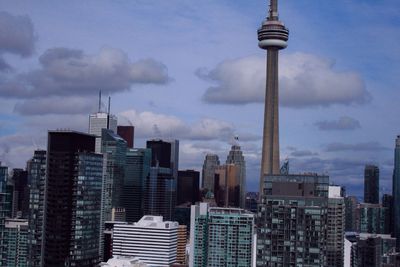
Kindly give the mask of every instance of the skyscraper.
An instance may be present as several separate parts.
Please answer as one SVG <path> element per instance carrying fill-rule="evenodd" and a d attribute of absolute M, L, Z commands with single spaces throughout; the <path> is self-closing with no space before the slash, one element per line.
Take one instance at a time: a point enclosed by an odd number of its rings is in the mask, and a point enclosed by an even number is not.
<path fill-rule="evenodd" d="M 177 194 L 177 205 L 178 205 L 189 202 L 193 204 L 200 200 L 199 184 L 199 180 L 200 174 L 198 171 L 190 170 L 180 170 L 182 171 L 178 171 Z"/>
<path fill-rule="evenodd" d="M 95 136 L 83 133 L 68 131 L 48 131 L 47 167 L 45 197 L 45 204 L 42 263 L 45 266 L 93 266 L 99 262 L 99 244 L 101 199 L 103 164 L 103 155 L 95 153 Z"/>
<path fill-rule="evenodd" d="M 147 148 L 151 149 L 151 157 L 152 155 L 150 173 L 145 182 L 144 209 L 144 214 L 151 215 L 162 215 L 165 220 L 172 220 L 174 213 L 174 209 L 176 205 L 176 197 L 178 169 L 179 155 L 179 140 L 170 141 L 155 140 L 151 140 L 146 143 Z"/>
<path fill-rule="evenodd" d="M 212 154 L 207 154 L 205 158 L 202 170 L 202 188 L 214 192 L 214 181 L 215 171 L 216 167 L 220 165 L 220 161 L 219 160 L 218 155 Z"/>
<path fill-rule="evenodd" d="M 267 68 L 266 87 L 265 106 L 264 119 L 263 142 L 261 167 L 260 188 L 260 194 L 262 191 L 264 175 L 279 174 L 280 172 L 279 141 L 279 109 L 278 62 L 279 50 L 286 48 L 289 34 L 289 31 L 279 19 L 278 14 L 278 0 L 271 0 L 270 5 L 269 14 L 266 20 L 264 20 L 261 27 L 258 31 L 259 48 L 267 50 Z"/>
<path fill-rule="evenodd" d="M 190 252 L 189 267 L 203 267 L 212 266 L 216 267 L 233 266 L 248 267 L 252 266 L 253 252 L 254 215 L 242 209 L 234 208 L 215 208 L 209 207 L 207 203 L 201 203 L 198 205 L 193 205 L 191 211 L 190 244 Z"/>
<path fill-rule="evenodd" d="M 15 168 L 12 172 L 11 181 L 14 187 L 13 194 L 13 217 L 24 218 L 28 218 L 29 202 L 29 195 L 28 178 L 28 174 L 26 170 Z"/>
<path fill-rule="evenodd" d="M 353 196 L 349 196 L 345 197 L 345 231 L 348 232 L 353 232 L 358 231 L 359 227 L 359 218 L 357 218 L 357 208 L 359 203 L 358 202 L 357 197 Z"/>
<path fill-rule="evenodd" d="M 393 234 L 393 196 L 388 194 L 384 194 L 382 197 L 382 207 L 387 209 L 387 216 L 385 219 L 386 226 L 385 227 L 387 230 L 389 234 Z"/>
<path fill-rule="evenodd" d="M 123 138 L 127 143 L 127 147 L 129 148 L 133 148 L 134 146 L 134 126 L 117 126 L 117 134 Z"/>
<path fill-rule="evenodd" d="M 96 136 L 95 152 L 97 153 L 101 153 L 101 145 L 102 129 L 108 129 L 112 131 L 112 132 L 116 134 L 117 132 L 117 117 L 114 115 L 110 114 L 110 103 L 111 99 L 109 96 L 108 105 L 108 112 L 103 112 L 101 108 L 102 103 L 101 100 L 101 92 L 99 92 L 99 101 L 98 112 L 89 115 L 89 134 L 92 134 Z"/>
<path fill-rule="evenodd" d="M 393 206 L 393 221 L 394 233 L 394 237 L 396 237 L 396 243 L 398 250 L 400 247 L 400 204 L 399 206 L 400 200 L 400 135 L 396 137 L 396 142 L 394 156 L 394 166 L 392 186 Z"/>
<path fill-rule="evenodd" d="M 239 145 L 236 144 L 232 146 L 230 151 L 227 157 L 226 164 L 235 164 L 238 168 L 237 177 L 238 175 L 237 179 L 239 183 L 240 205 L 238 205 L 242 208 L 245 208 L 246 194 L 246 163 L 243 154 Z"/>
<path fill-rule="evenodd" d="M 379 169 L 377 166 L 373 165 L 367 165 L 365 166 L 364 175 L 364 202 L 366 203 L 379 204 Z"/>
<path fill-rule="evenodd" d="M 240 183 L 239 179 L 240 175 L 239 176 L 240 169 L 238 165 L 232 164 L 226 164 L 217 167 L 215 171 L 215 178 L 214 195 L 216 203 L 220 207 L 235 207 L 240 208 Z"/>
<path fill-rule="evenodd" d="M 7 184 L 8 180 L 8 167 L 2 166 L 0 161 L 0 264 L 6 256 L 7 250 L 7 245 L 4 238 L 5 236 L 5 224 L 6 218 L 11 216 L 12 207 L 12 193 L 13 189 Z"/>
<path fill-rule="evenodd" d="M 28 256 L 29 266 L 36 267 L 41 267 L 41 257 L 43 226 L 45 185 L 46 173 L 46 150 L 36 150 L 32 159 L 28 161 L 27 167 L 28 175 L 30 182 L 30 190 L 29 213 L 29 221 Z"/>
<path fill-rule="evenodd" d="M 126 213 L 126 222 L 136 222 L 143 217 L 143 206 L 144 188 L 145 180 L 149 175 L 151 160 L 151 149 L 128 149 L 126 153 L 126 157 L 125 174 L 123 187 L 122 194 L 122 205 L 125 209 Z"/>
<path fill-rule="evenodd" d="M 328 200 L 327 233 L 327 249 L 326 253 L 327 259 L 327 266 L 334 267 L 343 267 L 344 252 L 345 214 L 345 208 L 344 199 L 341 194 L 341 186 L 329 186 Z"/>

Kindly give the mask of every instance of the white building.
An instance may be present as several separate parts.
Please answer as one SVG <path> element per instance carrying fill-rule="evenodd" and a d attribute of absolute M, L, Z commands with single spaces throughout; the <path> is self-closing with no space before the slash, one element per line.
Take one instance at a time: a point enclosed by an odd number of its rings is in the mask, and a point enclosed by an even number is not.
<path fill-rule="evenodd" d="M 102 129 L 109 129 L 113 131 L 115 133 L 117 133 L 117 117 L 114 115 L 109 114 L 104 112 L 98 112 L 96 113 L 90 114 L 89 119 L 89 134 L 91 134 L 96 135 L 95 152 L 97 153 L 101 153 L 101 139 Z"/>
<path fill-rule="evenodd" d="M 145 215 L 137 223 L 129 224 L 115 224 L 113 231 L 113 257 L 118 256 L 132 256 L 138 258 L 149 266 L 163 266 L 167 267 L 176 262 L 177 248 L 177 237 L 179 224 L 177 222 L 163 221 L 163 216 L 153 216 Z"/>
<path fill-rule="evenodd" d="M 140 261 L 138 258 L 134 257 L 121 257 L 117 256 L 108 260 L 107 263 L 102 263 L 98 266 L 103 267 L 147 267 L 148 265 Z"/>

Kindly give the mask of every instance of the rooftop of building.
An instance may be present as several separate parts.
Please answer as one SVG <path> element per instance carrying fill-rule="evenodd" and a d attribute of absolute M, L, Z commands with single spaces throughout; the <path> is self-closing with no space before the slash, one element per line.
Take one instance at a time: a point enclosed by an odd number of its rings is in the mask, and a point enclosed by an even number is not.
<path fill-rule="evenodd" d="M 159 216 L 145 215 L 139 221 L 132 224 L 128 224 L 126 223 L 120 224 L 116 223 L 116 224 L 121 225 L 128 227 L 153 228 L 160 229 L 175 229 L 179 227 L 179 223 L 178 222 L 170 221 L 163 221 L 163 216 Z"/>
<path fill-rule="evenodd" d="M 5 228 L 15 228 L 24 227 L 28 227 L 28 220 L 24 219 L 6 219 L 5 222 Z"/>
<path fill-rule="evenodd" d="M 141 262 L 139 258 L 134 257 L 114 256 L 114 257 L 108 260 L 107 263 L 100 263 L 99 266 L 104 267 L 145 267 L 148 265 L 142 262 Z"/>

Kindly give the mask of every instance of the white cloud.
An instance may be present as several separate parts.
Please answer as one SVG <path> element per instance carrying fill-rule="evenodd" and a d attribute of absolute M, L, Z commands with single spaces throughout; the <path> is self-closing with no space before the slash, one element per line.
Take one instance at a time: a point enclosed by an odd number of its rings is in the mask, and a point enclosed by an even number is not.
<path fill-rule="evenodd" d="M 339 72 L 334 69 L 334 62 L 326 59 L 309 54 L 301 53 L 288 54 L 283 54 L 280 59 L 280 100 L 282 105 L 290 107 L 299 108 L 310 106 L 327 106 L 335 104 L 341 104 L 345 105 L 356 104 L 362 104 L 370 100 L 370 93 L 366 90 L 364 82 L 358 74 L 353 72 Z M 264 101 L 265 93 L 265 58 L 259 57 L 251 56 L 233 60 L 227 60 L 222 62 L 210 71 L 199 69 L 196 74 L 201 78 L 215 83 L 216 85 L 208 88 L 203 96 L 203 100 L 210 103 L 237 104 L 244 104 Z"/>
<path fill-rule="evenodd" d="M 132 109 L 127 111 L 122 112 L 119 114 L 120 122 L 134 125 L 137 130 L 137 136 L 147 138 L 151 137 L 158 138 L 174 138 L 192 140 L 219 140 L 228 142 L 234 135 L 235 129 L 233 124 L 223 121 L 210 118 L 204 118 L 191 124 L 184 122 L 179 117 L 146 111 L 140 112 Z"/>

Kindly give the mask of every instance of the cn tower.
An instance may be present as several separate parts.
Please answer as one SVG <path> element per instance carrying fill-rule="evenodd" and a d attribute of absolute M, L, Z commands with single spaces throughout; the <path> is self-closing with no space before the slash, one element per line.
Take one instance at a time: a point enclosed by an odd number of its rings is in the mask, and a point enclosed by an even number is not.
<path fill-rule="evenodd" d="M 270 5 L 268 17 L 264 20 L 260 29 L 258 29 L 258 44 L 260 48 L 267 50 L 266 86 L 265 105 L 264 118 L 263 141 L 261 169 L 260 186 L 260 195 L 263 191 L 263 180 L 265 175 L 278 174 L 280 173 L 279 139 L 279 103 L 278 62 L 279 50 L 286 48 L 289 34 L 288 30 L 278 18 L 278 0 L 270 0 Z"/>

